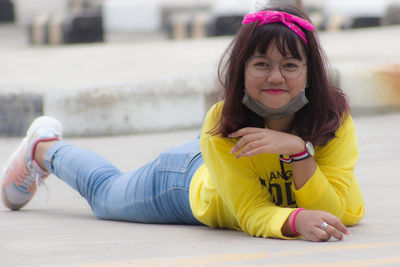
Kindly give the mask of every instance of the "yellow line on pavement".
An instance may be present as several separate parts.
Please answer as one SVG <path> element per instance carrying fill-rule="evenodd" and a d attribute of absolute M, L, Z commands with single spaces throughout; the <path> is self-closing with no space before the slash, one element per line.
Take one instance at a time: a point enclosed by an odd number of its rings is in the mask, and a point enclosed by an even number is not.
<path fill-rule="evenodd" d="M 344 244 L 334 245 L 327 243 L 325 245 L 316 247 L 311 246 L 305 249 L 298 251 L 292 251 L 273 254 L 264 252 L 258 253 L 240 253 L 218 254 L 209 254 L 196 256 L 167 258 L 149 259 L 134 260 L 119 262 L 82 264 L 81 267 L 130 267 L 134 266 L 147 267 L 157 267 L 161 266 L 178 267 L 188 267 L 205 266 L 209 267 L 216 266 L 231 266 L 229 267 L 237 266 L 246 267 L 277 266 L 281 267 L 286 266 L 318 266 L 331 267 L 348 266 L 357 267 L 372 266 L 385 264 L 400 263 L 400 257 L 372 259 L 356 261 L 329 262 L 311 263 L 301 263 L 281 265 L 268 264 L 258 265 L 242 265 L 237 262 L 241 261 L 263 259 L 269 259 L 294 256 L 299 255 L 316 254 L 338 251 L 368 249 L 392 246 L 400 246 L 400 242 L 387 242 L 385 243 L 353 244 L 349 245 Z"/>
<path fill-rule="evenodd" d="M 346 261 L 341 261 L 335 262 L 331 261 L 325 262 L 302 263 L 284 264 L 264 264 L 242 265 L 238 264 L 234 265 L 228 264 L 230 265 L 215 265 L 213 266 L 209 265 L 206 267 L 221 267 L 225 266 L 234 267 L 350 267 L 348 266 L 355 267 L 362 267 L 381 266 L 389 264 L 395 264 L 400 263 L 400 257 L 395 257 L 391 258 L 370 259 L 351 261 L 352 260 Z"/>
<path fill-rule="evenodd" d="M 223 254 L 207 255 L 206 257 L 202 256 L 198 256 L 180 259 L 169 263 L 169 266 L 177 266 L 181 267 L 198 266 L 202 266 L 211 264 L 231 262 L 259 259 L 262 258 L 267 258 L 269 257 L 267 253 L 252 253 L 240 254 L 237 253 L 233 254 Z"/>

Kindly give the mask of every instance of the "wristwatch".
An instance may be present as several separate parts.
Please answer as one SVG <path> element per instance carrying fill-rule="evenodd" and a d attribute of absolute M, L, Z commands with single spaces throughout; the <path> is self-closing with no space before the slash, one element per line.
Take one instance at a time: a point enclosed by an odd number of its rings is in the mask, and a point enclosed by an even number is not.
<path fill-rule="evenodd" d="M 305 147 L 308 153 L 311 157 L 313 157 L 315 153 L 313 144 L 309 141 L 306 141 Z"/>
<path fill-rule="evenodd" d="M 306 141 L 305 144 L 305 150 L 299 153 L 292 155 L 287 156 L 281 155 L 280 158 L 281 161 L 286 163 L 290 163 L 294 161 L 300 161 L 314 156 L 314 148 L 311 142 L 310 141 Z"/>

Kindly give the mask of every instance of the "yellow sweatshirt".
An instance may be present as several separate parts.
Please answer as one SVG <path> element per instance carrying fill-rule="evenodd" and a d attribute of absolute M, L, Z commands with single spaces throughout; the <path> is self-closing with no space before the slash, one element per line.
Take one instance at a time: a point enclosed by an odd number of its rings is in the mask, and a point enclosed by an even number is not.
<path fill-rule="evenodd" d="M 252 236 L 289 238 L 282 235 L 281 228 L 292 211 L 297 207 L 302 207 L 308 209 L 327 211 L 340 218 L 345 225 L 353 225 L 359 222 L 364 215 L 364 204 L 358 183 L 354 175 L 354 166 L 358 158 L 358 147 L 355 129 L 350 115 L 336 132 L 336 137 L 323 147 L 316 147 L 314 158 L 317 164 L 317 168 L 314 174 L 302 188 L 297 191 L 292 183 L 292 168 L 290 163 L 281 165 L 278 154 L 264 154 L 236 159 L 230 151 L 238 140 L 219 136 L 213 136 L 208 133 L 216 124 L 220 118 L 223 102 L 219 102 L 210 109 L 205 119 L 200 139 L 201 152 L 205 162 L 194 175 L 190 187 L 190 203 L 193 214 L 199 221 L 211 227 L 235 229 L 242 231 Z"/>

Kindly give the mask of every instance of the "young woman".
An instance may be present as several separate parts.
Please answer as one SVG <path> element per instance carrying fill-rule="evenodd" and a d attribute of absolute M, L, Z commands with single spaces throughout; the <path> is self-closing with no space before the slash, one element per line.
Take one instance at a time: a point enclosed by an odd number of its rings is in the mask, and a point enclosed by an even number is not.
<path fill-rule="evenodd" d="M 226 51 L 220 65 L 219 76 L 224 89 L 224 100 L 214 105 L 206 116 L 200 138 L 161 153 L 158 158 L 135 171 L 122 173 L 105 159 L 93 152 L 73 146 L 61 140 L 62 126 L 57 120 L 47 117 L 37 118 L 27 131 L 27 135 L 9 161 L 3 174 L 2 196 L 4 204 L 12 210 L 19 210 L 32 198 L 41 180 L 47 177 L 51 172 L 77 190 L 88 202 L 97 218 L 149 223 L 202 224 L 214 227 L 241 230 L 252 236 L 273 237 L 286 239 L 300 237 L 312 241 L 325 241 L 333 237 L 340 240 L 349 232 L 346 226 L 357 224 L 364 215 L 364 204 L 354 172 L 354 166 L 358 157 L 357 139 L 345 95 L 338 89 L 332 86 L 323 54 L 315 35 L 313 26 L 307 16 L 294 8 L 276 8 L 245 15 L 243 25 Z"/>

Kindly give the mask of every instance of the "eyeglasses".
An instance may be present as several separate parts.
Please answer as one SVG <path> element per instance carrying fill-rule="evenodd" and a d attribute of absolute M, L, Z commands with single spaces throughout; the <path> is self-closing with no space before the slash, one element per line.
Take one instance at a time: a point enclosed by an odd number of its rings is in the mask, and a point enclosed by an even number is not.
<path fill-rule="evenodd" d="M 295 58 L 285 58 L 278 62 L 270 60 L 269 58 L 261 56 L 256 56 L 251 58 L 247 62 L 247 69 L 250 75 L 256 78 L 260 78 L 265 77 L 270 74 L 272 68 L 272 64 L 277 63 L 282 76 L 287 79 L 295 79 L 299 77 L 303 72 L 304 68 L 307 64 L 300 60 Z"/>

